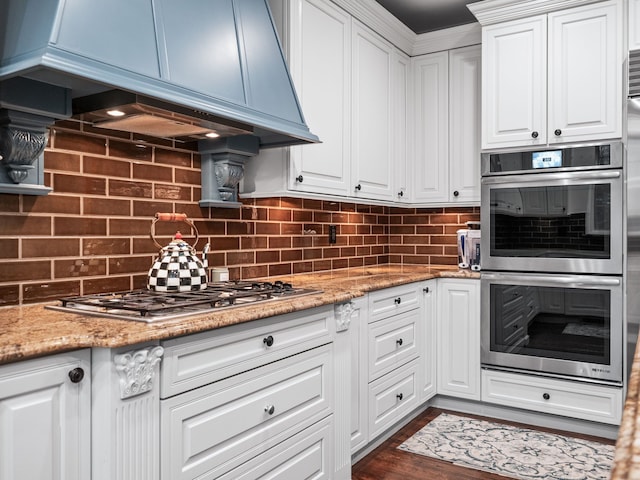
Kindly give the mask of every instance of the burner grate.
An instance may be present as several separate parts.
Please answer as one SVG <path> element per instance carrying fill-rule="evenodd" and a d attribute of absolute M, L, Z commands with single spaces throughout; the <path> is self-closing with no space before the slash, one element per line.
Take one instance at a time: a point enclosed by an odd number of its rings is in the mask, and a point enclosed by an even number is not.
<path fill-rule="evenodd" d="M 187 292 L 163 293 L 143 289 L 123 292 L 106 293 L 60 298 L 61 307 L 49 307 L 57 310 L 72 311 L 99 314 L 116 318 L 138 319 L 145 321 L 174 318 L 190 314 L 216 309 L 234 307 L 262 301 L 321 292 L 314 290 L 295 288 L 290 284 L 282 282 L 243 282 L 220 282 L 209 284 L 206 290 Z"/>

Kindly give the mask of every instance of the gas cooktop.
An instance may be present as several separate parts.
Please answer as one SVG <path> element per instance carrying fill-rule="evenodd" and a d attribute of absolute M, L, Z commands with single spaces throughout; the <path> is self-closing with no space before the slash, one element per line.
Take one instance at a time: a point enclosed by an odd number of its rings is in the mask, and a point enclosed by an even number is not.
<path fill-rule="evenodd" d="M 161 293 L 144 289 L 131 291 L 59 298 L 60 305 L 47 306 L 48 309 L 111 318 L 141 321 L 149 323 L 179 318 L 215 310 L 249 305 L 258 302 L 272 301 L 285 298 L 321 293 L 319 290 L 296 288 L 290 284 L 279 281 L 273 282 L 254 282 L 233 281 L 210 283 L 205 290 L 198 291 Z"/>

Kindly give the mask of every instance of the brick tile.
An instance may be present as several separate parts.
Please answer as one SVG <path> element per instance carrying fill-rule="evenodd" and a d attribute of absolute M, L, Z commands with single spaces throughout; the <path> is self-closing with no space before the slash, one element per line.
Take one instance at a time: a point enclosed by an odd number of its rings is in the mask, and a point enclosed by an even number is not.
<path fill-rule="evenodd" d="M 51 135 L 53 147 L 57 150 L 68 150 L 80 152 L 86 154 L 94 154 L 105 155 L 106 153 L 107 140 L 103 137 L 86 135 L 75 132 L 65 131 L 64 130 L 52 129 Z"/>
<path fill-rule="evenodd" d="M 264 249 L 268 248 L 268 237 L 264 236 L 251 236 L 247 237 L 242 237 L 240 240 L 240 248 L 244 250 L 257 249 Z"/>
<path fill-rule="evenodd" d="M 0 215 L 0 235 L 15 237 L 18 237 L 30 235 L 51 235 L 51 218 L 44 216 L 30 216 L 18 215 L 14 216 L 8 215 Z"/>
<path fill-rule="evenodd" d="M 298 262 L 293 264 L 293 272 L 294 274 L 305 273 L 309 273 L 313 271 L 313 262 Z"/>
<path fill-rule="evenodd" d="M 157 165 L 142 163 L 133 163 L 133 179 L 138 180 L 145 180 L 167 182 L 173 182 L 173 171 L 171 168 Z"/>
<path fill-rule="evenodd" d="M 113 139 L 109 139 L 108 146 L 108 150 L 109 156 L 125 158 L 134 160 L 151 161 L 153 157 L 153 147 L 142 142 L 134 142 L 136 143 L 122 141 Z"/>
<path fill-rule="evenodd" d="M 198 170 L 189 170 L 180 168 L 176 168 L 174 172 L 175 178 L 175 182 L 178 183 L 196 185 L 200 185 L 201 181 L 201 172 Z"/>
<path fill-rule="evenodd" d="M 83 258 L 72 260 L 58 260 L 54 261 L 54 277 L 58 279 L 78 277 L 95 276 L 102 276 L 106 275 L 106 259 L 102 258 L 90 257 L 92 258 Z"/>
<path fill-rule="evenodd" d="M 59 236 L 102 236 L 106 235 L 106 219 L 83 217 L 54 217 L 54 235 Z"/>
<path fill-rule="evenodd" d="M 268 247 L 274 249 L 276 248 L 287 249 L 291 248 L 292 244 L 292 240 L 291 237 L 283 237 L 277 236 L 279 237 L 268 237 Z"/>
<path fill-rule="evenodd" d="M 119 196 L 139 198 L 153 198 L 153 188 L 151 183 L 143 182 L 125 181 L 121 180 L 109 179 L 108 188 L 109 195 L 114 196 Z"/>
<path fill-rule="evenodd" d="M 0 285 L 0 306 L 18 305 L 19 301 L 20 287 L 17 285 L 10 285 L 4 286 Z"/>
<path fill-rule="evenodd" d="M 85 256 L 98 255 L 125 255 L 130 254 L 131 244 L 131 238 L 83 238 L 81 255 Z M 151 244 L 151 240 L 146 239 L 144 240 Z M 157 251 L 155 245 L 153 251 Z M 138 239 L 133 240 L 137 241 Z"/>
<path fill-rule="evenodd" d="M 23 201 L 23 208 L 25 212 L 32 213 L 57 213 L 80 214 L 81 197 L 74 195 L 58 195 L 54 193 L 50 193 L 49 195 L 43 196 L 24 196 Z"/>
<path fill-rule="evenodd" d="M 27 261 L 24 260 L 20 261 L 7 261 L 0 262 L 0 283 L 20 281 L 45 280 L 51 279 L 51 262 L 47 260 Z"/>
<path fill-rule="evenodd" d="M 44 155 L 44 168 L 48 170 L 59 170 L 69 172 L 80 172 L 81 168 L 81 156 L 73 153 L 45 150 Z"/>
<path fill-rule="evenodd" d="M 270 208 L 268 211 L 268 221 L 275 221 L 290 222 L 292 219 L 292 211 L 288 209 L 284 209 L 280 208 L 281 209 Z"/>
<path fill-rule="evenodd" d="M 12 238 L 10 239 L 0 239 L 0 258 L 5 259 L 14 259 L 18 258 L 18 252 L 19 240 L 16 238 Z"/>
<path fill-rule="evenodd" d="M 303 251 L 300 249 L 291 249 L 289 250 L 282 250 L 280 254 L 281 260 L 281 261 L 285 262 L 292 261 L 290 262 L 302 260 L 303 256 Z"/>
<path fill-rule="evenodd" d="M 131 276 L 109 276 L 98 279 L 87 279 L 82 281 L 82 293 L 85 295 L 98 293 L 113 292 L 127 291 L 131 289 Z"/>
<path fill-rule="evenodd" d="M 144 235 L 149 235 L 151 222 L 152 221 L 146 222 L 131 218 L 124 219 L 109 219 L 108 223 L 109 227 L 109 234 L 119 236 Z M 172 228 L 170 233 L 174 233 L 174 229 Z M 185 236 L 187 231 L 185 230 Z"/>
<path fill-rule="evenodd" d="M 336 259 L 332 260 L 332 269 L 339 269 L 346 268 L 349 266 L 348 261 L 347 259 L 339 258 L 340 259 Z"/>
<path fill-rule="evenodd" d="M 243 207 L 241 210 L 241 216 L 243 220 L 255 220 L 253 221 L 262 220 L 267 220 L 268 209 L 264 208 L 258 208 L 254 206 L 250 206 L 248 207 Z"/>
<path fill-rule="evenodd" d="M 20 205 L 19 200 L 20 200 L 20 196 L 13 194 L 0 194 L 0 212 L 4 212 L 8 213 L 15 212 L 19 212 Z M 24 197 L 27 198 L 32 198 L 30 197 Z"/>
<path fill-rule="evenodd" d="M 60 297 L 80 294 L 80 281 L 59 281 L 57 282 L 35 283 L 23 285 L 23 299 L 24 303 L 31 303 L 49 301 L 59 299 Z"/>
<path fill-rule="evenodd" d="M 281 201 L 281 206 L 285 208 L 298 209 L 304 208 L 303 207 L 303 199 L 293 198 L 282 198 Z"/>
<path fill-rule="evenodd" d="M 71 175 L 56 173 L 54 176 L 54 190 L 59 193 L 70 193 L 96 195 L 106 195 L 106 179 L 102 178 L 85 176 Z"/>
<path fill-rule="evenodd" d="M 255 233 L 261 235 L 280 235 L 280 224 L 276 223 L 256 222 L 255 225 Z"/>
<path fill-rule="evenodd" d="M 22 240 L 22 258 L 27 258 L 73 256 L 80 256 L 80 242 L 78 239 L 66 238 L 58 239 L 54 238 L 40 239 L 30 239 L 26 238 Z"/>
<path fill-rule="evenodd" d="M 89 155 L 83 157 L 83 173 L 88 174 L 99 175 L 111 177 L 126 178 L 131 178 L 131 162 L 102 157 L 88 156 Z"/>
<path fill-rule="evenodd" d="M 134 273 L 147 272 L 152 265 L 153 256 L 125 256 L 121 257 L 112 257 L 108 259 L 108 275 L 115 275 L 129 273 Z"/>
<path fill-rule="evenodd" d="M 246 279 L 254 278 L 265 277 L 269 276 L 269 266 L 265 265 L 254 265 L 256 266 L 241 267 L 241 278 Z"/>
<path fill-rule="evenodd" d="M 227 265 L 255 264 L 255 257 L 254 252 L 248 251 L 250 252 L 231 252 L 227 253 Z"/>
<path fill-rule="evenodd" d="M 269 265 L 269 276 L 287 275 L 292 273 L 292 267 L 290 263 L 287 263 L 283 264 L 279 264 Z"/>
<path fill-rule="evenodd" d="M 191 188 L 177 185 L 173 184 L 155 184 L 154 187 L 154 198 L 159 199 L 164 199 L 186 201 L 192 199 Z"/>
<path fill-rule="evenodd" d="M 451 265 L 457 265 L 457 257 L 455 256 L 431 256 L 430 259 L 430 264 Z"/>
<path fill-rule="evenodd" d="M 122 216 L 130 216 L 131 208 L 131 201 L 129 200 L 112 199 L 89 197 L 83 197 L 83 213 L 90 215 Z"/>
<path fill-rule="evenodd" d="M 226 231 L 227 235 L 251 235 L 255 233 L 260 235 L 276 233 L 277 235 L 279 228 L 278 224 L 265 224 L 250 222 L 227 222 L 226 227 Z M 257 227 L 261 225 L 263 226 L 270 225 L 276 227 L 276 232 L 268 228 L 266 229 Z"/>
<path fill-rule="evenodd" d="M 155 148 L 154 157 L 154 162 L 158 164 L 162 164 L 174 166 L 188 167 L 192 167 L 192 154 L 185 152 L 176 151 L 168 150 L 160 148 Z"/>
<path fill-rule="evenodd" d="M 280 262 L 280 252 L 276 250 L 268 250 L 266 251 L 259 251 L 255 252 L 255 259 L 256 263 L 275 263 Z"/>

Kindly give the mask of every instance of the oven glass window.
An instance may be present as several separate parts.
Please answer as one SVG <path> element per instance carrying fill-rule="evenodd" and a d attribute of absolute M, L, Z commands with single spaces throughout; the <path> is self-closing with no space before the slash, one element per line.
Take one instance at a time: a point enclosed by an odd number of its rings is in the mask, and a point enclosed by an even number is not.
<path fill-rule="evenodd" d="M 490 192 L 490 255 L 496 257 L 578 258 L 611 259 L 610 243 L 611 203 L 611 183 L 598 184 L 526 187 L 502 187 L 492 186 Z"/>
<path fill-rule="evenodd" d="M 491 351 L 609 365 L 610 361 L 610 301 L 610 290 L 491 284 L 490 288 L 491 302 Z"/>
<path fill-rule="evenodd" d="M 553 150 L 553 149 L 530 152 L 515 152 L 490 154 L 489 159 L 489 169 L 491 173 L 526 171 L 551 171 L 555 169 L 568 169 L 584 167 L 599 167 L 611 165 L 611 145 L 600 145 L 598 146 L 587 146 Z"/>

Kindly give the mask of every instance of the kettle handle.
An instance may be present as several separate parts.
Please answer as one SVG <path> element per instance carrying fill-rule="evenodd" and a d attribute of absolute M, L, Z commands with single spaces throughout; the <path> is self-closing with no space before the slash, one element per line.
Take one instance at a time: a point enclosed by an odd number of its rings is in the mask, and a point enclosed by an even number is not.
<path fill-rule="evenodd" d="M 164 248 L 156 241 L 155 234 L 155 225 L 158 221 L 181 222 L 185 223 L 190 226 L 195 233 L 195 240 L 192 249 L 196 246 L 199 238 L 199 234 L 194 222 L 189 219 L 185 213 L 177 213 L 157 212 L 153 221 L 152 222 L 150 230 L 150 236 L 155 245 L 160 249 Z"/>

